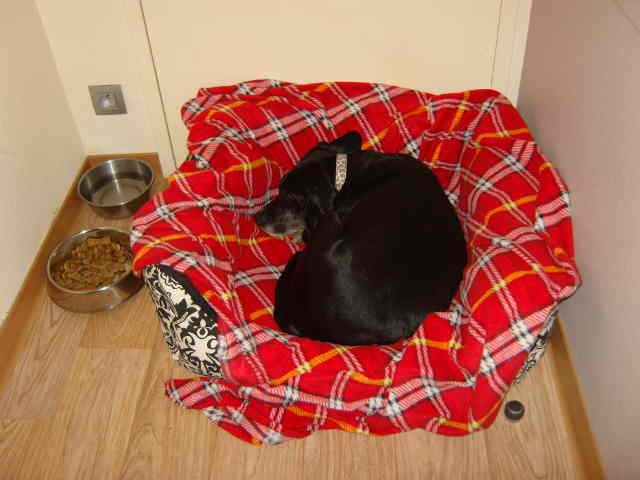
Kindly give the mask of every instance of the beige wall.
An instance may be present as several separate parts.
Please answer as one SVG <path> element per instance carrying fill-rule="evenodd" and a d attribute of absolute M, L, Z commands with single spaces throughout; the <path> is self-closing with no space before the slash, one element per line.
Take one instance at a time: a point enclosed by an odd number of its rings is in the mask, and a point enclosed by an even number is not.
<path fill-rule="evenodd" d="M 163 169 L 167 174 L 175 169 L 170 148 L 140 6 L 136 0 L 36 0 L 73 115 L 86 151 L 91 154 L 106 153 L 144 152 L 151 151 L 158 152 Z M 121 84 L 128 111 L 126 115 L 95 116 L 88 92 L 88 85 Z"/>
<path fill-rule="evenodd" d="M 637 140 L 640 136 L 640 15 L 637 1 L 585 0 L 536 0 L 532 8 L 528 43 L 521 85 L 519 106 L 543 149 L 564 175 L 573 193 L 577 259 L 583 275 L 584 285 L 560 312 L 566 326 L 575 362 L 605 466 L 610 478 L 622 479 L 640 478 L 639 446 L 640 418 L 640 376 L 638 372 L 640 336 L 640 297 L 638 275 L 640 264 L 640 157 Z"/>
<path fill-rule="evenodd" d="M 79 136 L 71 115 L 40 19 L 33 0 L 0 0 L 0 162 L 2 169 L 0 180 L 0 223 L 3 232 L 0 241 L 0 262 L 2 269 L 0 280 L 0 316 L 4 318 L 59 204 L 84 156 Z"/>

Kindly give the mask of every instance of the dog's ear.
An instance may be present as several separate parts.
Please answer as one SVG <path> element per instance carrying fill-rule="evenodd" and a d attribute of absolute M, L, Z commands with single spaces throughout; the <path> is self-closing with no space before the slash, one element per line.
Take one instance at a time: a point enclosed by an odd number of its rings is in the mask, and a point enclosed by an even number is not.
<path fill-rule="evenodd" d="M 336 149 L 340 153 L 349 153 L 361 150 L 362 143 L 362 139 L 360 134 L 355 131 L 351 131 L 340 137 L 331 143 L 330 145 Z"/>
<path fill-rule="evenodd" d="M 337 192 L 334 187 L 331 175 L 327 168 L 329 164 L 319 163 L 308 168 L 308 178 L 310 177 L 314 179 L 311 187 L 305 191 L 304 207 L 303 208 L 306 226 L 309 231 L 315 230 L 320 218 L 327 214 L 333 207 L 333 203 Z"/>
<path fill-rule="evenodd" d="M 328 189 L 318 189 L 309 193 L 305 199 L 304 212 L 304 218 L 308 235 L 315 230 L 320 220 L 329 210 L 335 194 Z"/>
<path fill-rule="evenodd" d="M 329 143 L 325 142 L 320 142 L 303 157 L 300 159 L 299 163 L 307 163 L 313 160 L 321 160 L 329 157 L 334 158 L 336 153 L 352 153 L 361 150 L 362 140 L 360 134 L 354 130 Z"/>

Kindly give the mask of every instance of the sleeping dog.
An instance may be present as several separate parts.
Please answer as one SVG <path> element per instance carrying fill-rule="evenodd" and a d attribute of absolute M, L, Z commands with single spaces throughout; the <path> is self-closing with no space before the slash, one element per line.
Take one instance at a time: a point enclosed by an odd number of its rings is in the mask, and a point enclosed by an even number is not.
<path fill-rule="evenodd" d="M 427 166 L 409 155 L 361 151 L 361 136 L 355 132 L 351 132 L 331 143 L 322 142 L 305 156 L 296 167 L 283 176 L 279 185 L 279 195 L 254 216 L 257 224 L 271 235 L 292 237 L 306 242 L 306 247 L 291 258 L 277 283 L 274 315 L 278 324 L 285 332 L 313 339 L 347 345 L 387 344 L 412 335 L 428 313 L 447 310 L 458 287 L 467 261 L 465 239 L 456 213 L 435 176 Z"/>

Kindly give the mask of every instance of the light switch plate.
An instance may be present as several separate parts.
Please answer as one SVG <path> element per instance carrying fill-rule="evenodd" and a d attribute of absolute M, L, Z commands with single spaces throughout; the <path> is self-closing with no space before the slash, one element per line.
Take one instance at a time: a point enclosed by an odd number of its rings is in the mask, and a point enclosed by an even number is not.
<path fill-rule="evenodd" d="M 126 106 L 122 92 L 121 86 L 118 84 L 113 84 L 109 85 L 94 85 L 88 87 L 95 113 L 98 115 L 103 115 L 126 114 L 127 112 Z"/>

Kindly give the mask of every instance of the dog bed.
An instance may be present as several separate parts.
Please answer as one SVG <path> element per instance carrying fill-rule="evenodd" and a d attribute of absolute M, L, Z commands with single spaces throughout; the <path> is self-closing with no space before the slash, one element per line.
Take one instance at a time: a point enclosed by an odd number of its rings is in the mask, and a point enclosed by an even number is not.
<path fill-rule="evenodd" d="M 574 258 L 568 191 L 557 171 L 542 155 L 518 112 L 502 94 L 488 89 L 438 95 L 387 85 L 337 82 L 300 85 L 270 80 L 257 80 L 229 86 L 202 89 L 181 110 L 188 131 L 189 158 L 169 178 L 169 186 L 143 206 L 135 216 L 131 234 L 135 272 L 145 278 L 157 310 L 164 336 L 174 357 L 197 377 L 168 380 L 165 392 L 181 407 L 203 410 L 207 417 L 246 442 L 272 444 L 306 436 L 321 428 L 380 435 L 420 428 L 446 435 L 464 435 L 491 425 L 511 384 L 533 365 L 543 350 L 559 302 L 574 293 L 580 281 Z M 436 174 L 458 214 L 466 236 L 469 260 L 461 286 L 447 311 L 428 315 L 413 336 L 392 345 L 343 346 L 292 336 L 279 331 L 272 314 L 275 284 L 288 259 L 304 246 L 269 236 L 257 227 L 251 216 L 276 195 L 279 178 L 320 141 L 332 140 L 353 129 L 361 133 L 365 149 L 408 153 L 427 163 Z"/>

